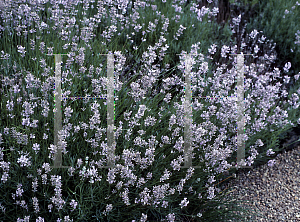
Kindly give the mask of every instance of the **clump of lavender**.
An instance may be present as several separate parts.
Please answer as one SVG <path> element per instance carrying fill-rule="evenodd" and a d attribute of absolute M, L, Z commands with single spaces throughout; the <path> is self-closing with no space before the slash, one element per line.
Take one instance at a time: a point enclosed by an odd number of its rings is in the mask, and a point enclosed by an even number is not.
<path fill-rule="evenodd" d="M 225 44 L 206 42 L 209 32 L 194 34 L 203 30 L 215 30 L 215 18 L 217 9 L 197 9 L 196 4 L 167 0 L 138 2 L 121 1 L 47 2 L 46 6 L 41 2 L 28 3 L 13 2 L 10 13 L 2 12 L 1 17 L 8 19 L 1 27 L 1 68 L 2 72 L 1 103 L 1 127 L 0 131 L 1 153 L 1 180 L 3 201 L 0 206 L 2 210 L 1 219 L 13 221 L 45 220 L 54 221 L 98 220 L 103 221 L 123 220 L 138 221 L 182 221 L 187 218 L 201 220 L 222 220 L 239 217 L 234 211 L 246 211 L 236 206 L 236 202 L 227 203 L 223 201 L 225 195 L 218 186 L 219 176 L 232 166 L 236 149 L 236 107 L 234 90 L 236 57 L 228 55 L 238 51 L 236 44 L 231 41 Z M 266 38 L 254 30 L 247 37 L 258 43 L 244 51 L 258 57 L 259 62 L 245 65 L 246 164 L 250 166 L 255 160 L 272 154 L 272 144 L 264 145 L 270 137 L 286 130 L 288 126 L 296 124 L 287 117 L 298 107 L 298 96 L 300 89 L 291 96 L 279 84 L 269 85 L 270 81 L 283 78 L 279 69 L 269 70 L 261 64 L 272 64 L 276 55 L 272 46 L 268 44 L 264 56 L 257 56 Z M 116 144 L 115 154 L 116 168 L 100 168 L 107 164 L 107 99 L 72 99 L 62 101 L 63 128 L 60 133 L 64 167 L 70 165 L 69 169 L 53 169 L 53 158 L 58 149 L 54 142 L 54 100 L 55 66 L 53 53 L 69 54 L 61 57 L 62 97 L 104 97 L 107 90 L 107 58 L 103 54 L 114 53 L 115 126 Z M 188 53 L 198 54 L 192 57 L 192 90 L 195 97 L 192 101 L 193 118 L 192 129 L 193 165 L 201 168 L 181 168 L 184 161 L 184 137 L 185 111 L 184 75 L 186 68 L 184 57 L 171 55 Z M 234 19 L 230 31 L 236 30 L 239 25 L 239 17 Z M 199 99 L 206 96 L 217 97 L 224 99 L 214 100 Z M 278 103 L 281 97 L 289 97 L 286 103 Z M 288 72 L 292 65 L 288 63 L 283 71 Z M 241 47 L 242 52 L 248 42 L 246 38 Z M 225 69 L 228 61 L 234 64 L 229 69 Z M 219 56 L 219 62 L 213 65 L 213 61 Z M 275 163 L 270 159 L 270 166 Z M 291 81 L 285 77 L 284 82 Z M 131 61 L 126 63 L 128 57 Z"/>

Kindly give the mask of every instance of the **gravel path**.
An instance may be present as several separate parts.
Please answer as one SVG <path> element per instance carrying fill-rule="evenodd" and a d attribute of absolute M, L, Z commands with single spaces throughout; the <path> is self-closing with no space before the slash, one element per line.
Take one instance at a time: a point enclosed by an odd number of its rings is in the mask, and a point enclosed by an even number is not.
<path fill-rule="evenodd" d="M 259 166 L 256 168 L 238 172 L 235 179 L 230 181 L 222 187 L 221 191 L 228 187 L 233 190 L 228 195 L 228 200 L 236 199 L 237 200 L 247 201 L 240 204 L 239 206 L 252 210 L 248 213 L 260 214 L 257 216 L 246 217 L 247 221 L 261 221 L 276 222 L 280 221 L 291 222 L 295 222 L 300 221 L 300 145 L 296 148 L 289 151 L 285 151 L 281 154 L 279 154 L 275 157 L 276 163 L 273 167 L 270 167 L 266 164 Z M 241 216 L 243 212 L 236 212 Z"/>

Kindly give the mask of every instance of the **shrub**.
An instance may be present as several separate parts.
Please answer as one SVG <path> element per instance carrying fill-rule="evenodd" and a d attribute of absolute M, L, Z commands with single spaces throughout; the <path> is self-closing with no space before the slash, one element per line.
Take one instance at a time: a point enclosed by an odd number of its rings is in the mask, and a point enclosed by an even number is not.
<path fill-rule="evenodd" d="M 236 42 L 232 34 L 238 30 L 239 17 L 233 19 L 232 23 L 221 28 L 215 23 L 216 9 L 198 11 L 194 1 L 188 4 L 167 0 L 141 2 L 131 1 L 132 7 L 121 1 L 104 2 L 100 1 L 79 3 L 73 2 L 54 4 L 47 2 L 44 9 L 41 3 L 36 4 L 13 2 L 10 13 L 1 13 L 2 20 L 8 16 L 8 20 L 1 24 L 1 56 L 2 88 L 0 141 L 2 145 L 1 160 L 2 175 L 1 182 L 1 220 L 28 221 L 33 218 L 37 221 L 70 221 L 180 221 L 192 219 L 198 221 L 223 221 L 238 217 L 242 220 L 247 219 L 233 213 L 238 210 L 247 211 L 237 206 L 238 201 L 224 202 L 225 192 L 220 189 L 223 174 L 235 161 L 236 144 L 235 119 L 232 109 L 236 109 L 234 101 L 229 96 L 234 94 L 236 57 L 228 55 L 242 49 L 255 55 L 256 62 L 245 56 L 246 140 L 246 163 L 250 165 L 271 159 L 268 155 L 276 143 L 277 136 L 296 122 L 291 116 L 297 107 L 297 95 L 290 95 L 286 103 L 279 101 L 280 85 L 265 77 L 272 75 L 274 80 L 281 78 L 279 69 L 270 70 L 270 66 L 274 61 L 276 54 L 272 45 L 266 45 L 263 34 L 253 31 L 242 40 L 241 49 L 237 49 Z M 72 166 L 70 169 L 51 169 L 54 150 L 54 101 L 52 96 L 54 84 L 53 58 L 44 54 L 69 53 L 62 57 L 62 96 L 103 95 L 107 89 L 106 66 L 106 57 L 100 54 L 115 53 L 115 83 L 116 164 L 119 168 L 101 168 L 107 161 L 106 121 L 107 117 L 105 100 L 66 100 L 62 102 L 63 117 L 62 144 L 66 149 L 63 153 L 63 166 Z M 174 54 L 197 53 L 192 60 L 192 87 L 194 96 L 224 96 L 220 100 L 193 99 L 192 143 L 194 156 L 193 165 L 201 168 L 179 168 L 184 161 L 183 151 L 184 129 L 184 73 L 186 64 L 183 57 Z M 261 49 L 266 51 L 262 55 L 256 52 Z M 85 33 L 83 27 L 91 29 Z M 169 54 L 162 55 L 169 48 Z M 258 46 L 249 46 L 248 42 Z"/>

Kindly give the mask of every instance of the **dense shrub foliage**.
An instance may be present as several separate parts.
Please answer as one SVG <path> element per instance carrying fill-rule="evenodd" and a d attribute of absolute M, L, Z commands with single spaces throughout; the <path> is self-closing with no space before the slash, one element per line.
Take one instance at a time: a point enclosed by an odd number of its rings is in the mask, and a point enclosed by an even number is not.
<path fill-rule="evenodd" d="M 298 55 L 298 42 L 289 40 L 290 35 L 297 37 L 297 22 L 293 23 L 293 30 L 267 28 L 268 24 L 284 26 L 299 14 L 296 7 L 291 15 L 278 9 L 294 5 L 281 3 L 272 9 L 276 1 L 248 1 L 231 2 L 233 10 L 229 20 L 221 24 L 217 23 L 218 8 L 212 6 L 214 1 L 208 1 L 209 7 L 200 7 L 196 1 L 148 0 L 144 1 L 65 1 L 11 1 L 0 4 L 0 71 L 1 78 L 0 109 L 0 165 L 1 169 L 0 196 L 0 219 L 4 221 L 215 221 L 246 220 L 250 210 L 237 207 L 237 201 L 224 202 L 226 191 L 220 189 L 225 172 L 236 173 L 235 164 L 237 154 L 236 141 L 236 69 L 237 61 L 235 53 L 254 54 L 245 58 L 245 164 L 252 165 L 267 163 L 271 168 L 275 163 L 273 158 L 281 149 L 278 145 L 278 136 L 299 123 L 299 74 L 295 59 Z M 53 54 L 62 53 L 61 78 L 62 96 L 74 97 L 85 96 L 107 96 L 107 56 L 102 54 L 114 54 L 115 104 L 116 168 L 100 168 L 107 165 L 107 101 L 103 99 L 67 99 L 62 101 L 63 124 L 61 147 L 63 151 L 63 165 L 71 168 L 51 168 L 58 147 L 54 144 L 54 112 L 55 61 Z M 182 168 L 184 161 L 185 94 L 186 53 L 197 54 L 192 56 L 192 129 L 193 165 L 198 167 Z M 277 23 L 274 12 L 281 16 L 286 15 L 282 23 Z M 236 214 L 237 210 L 245 212 L 244 218 Z M 293 49 L 294 54 L 289 54 L 288 49 Z M 283 39 L 277 40 L 277 34 Z"/>

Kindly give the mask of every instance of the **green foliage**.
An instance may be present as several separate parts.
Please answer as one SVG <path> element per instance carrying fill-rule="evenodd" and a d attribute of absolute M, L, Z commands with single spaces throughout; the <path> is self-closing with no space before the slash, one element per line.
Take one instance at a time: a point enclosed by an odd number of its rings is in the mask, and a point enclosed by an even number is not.
<path fill-rule="evenodd" d="M 248 5 L 246 6 L 250 5 L 252 8 L 255 4 L 259 3 L 259 0 L 230 0 L 230 3 L 233 4 L 237 4 Z"/>

